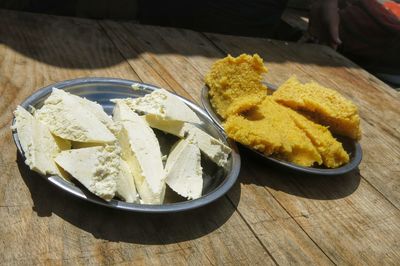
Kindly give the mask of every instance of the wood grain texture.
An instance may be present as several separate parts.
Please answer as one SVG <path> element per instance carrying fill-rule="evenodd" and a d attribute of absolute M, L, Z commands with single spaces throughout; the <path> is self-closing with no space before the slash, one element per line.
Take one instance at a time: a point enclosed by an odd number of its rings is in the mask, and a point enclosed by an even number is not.
<path fill-rule="evenodd" d="M 198 34 L 188 31 L 126 23 L 118 23 L 110 21 L 100 22 L 132 67 L 145 82 L 152 82 L 171 89 L 199 103 L 200 99 L 199 89 L 204 85 L 203 78 L 199 73 L 198 68 L 206 71 L 215 59 L 206 57 L 210 55 L 209 49 L 210 43 Z M 195 60 L 196 57 L 204 59 L 205 60 Z M 201 65 L 196 65 L 192 62 L 197 62 Z M 155 74 L 149 76 L 148 73 Z"/>
<path fill-rule="evenodd" d="M 233 38 L 226 36 L 209 34 L 209 38 L 225 51 L 236 55 L 244 52 L 251 53 L 259 53 L 264 59 L 269 71 L 265 78 L 272 83 L 280 84 L 293 74 L 297 75 L 301 81 L 305 82 L 313 79 L 323 85 L 337 90 L 356 103 L 359 108 L 363 133 L 361 144 L 364 151 L 364 156 L 360 167 L 361 175 L 382 193 L 398 208 L 400 208 L 400 179 L 398 178 L 400 170 L 400 164 L 396 158 L 400 158 L 400 111 L 399 107 L 400 99 L 400 94 L 347 59 L 327 47 L 315 45 L 286 43 L 259 39 L 241 38 Z"/>
<path fill-rule="evenodd" d="M 52 186 L 39 176 L 28 170 L 17 152 L 11 137 L 10 125 L 12 117 L 12 110 L 29 95 L 41 87 L 63 80 L 86 76 L 104 76 L 141 80 L 96 21 L 12 12 L 8 11 L 0 11 L 0 182 L 0 265 L 33 265 L 37 264 L 54 265 L 89 265 L 110 264 L 143 265 L 148 264 L 165 265 L 264 264 L 274 264 L 273 260 L 235 209 L 235 203 L 225 197 L 206 207 L 186 213 L 163 215 L 149 215 L 123 212 L 101 207 L 76 199 Z"/>
<path fill-rule="evenodd" d="M 239 201 L 238 211 L 243 216 L 277 262 L 279 264 L 301 263 L 306 264 L 331 264 L 330 260 L 306 234 L 302 229 L 288 214 L 271 195 L 267 194 L 264 188 L 254 184 L 248 169 L 253 167 L 244 159 L 240 179 L 242 185 L 237 184 L 228 195 L 233 202 Z M 203 36 L 197 32 L 148 26 L 142 27 L 124 22 L 123 27 L 114 22 L 106 22 L 101 24 L 109 34 L 115 34 L 116 38 L 112 37 L 117 47 L 119 47 L 123 55 L 127 57 L 134 70 L 139 73 L 136 67 L 144 64 L 137 61 L 145 61 L 145 57 L 135 56 L 127 46 L 132 43 L 136 44 L 135 49 L 149 50 L 143 47 L 145 43 L 157 44 L 150 48 L 154 54 L 173 57 L 171 55 L 183 54 L 189 65 L 182 69 L 173 59 L 168 62 L 168 69 L 171 69 L 170 75 L 174 75 L 175 71 L 180 71 L 180 75 L 174 77 L 181 83 L 181 77 L 197 75 L 199 78 L 184 81 L 191 90 L 196 90 L 196 96 L 200 95 L 200 90 L 204 84 L 202 80 L 204 76 L 218 57 L 224 56 L 219 49 L 215 47 Z M 238 190 L 242 192 L 239 200 L 236 195 Z M 197 98 L 193 98 L 200 104 Z M 172 83 L 170 88 L 174 89 Z M 264 200 L 268 201 L 267 205 Z"/>
<path fill-rule="evenodd" d="M 398 179 L 399 131 L 398 94 L 376 79 L 330 49 L 319 46 L 298 45 L 266 40 L 197 33 L 189 31 L 106 21 L 94 21 L 0 11 L 0 164 L 0 264 L 59 264 L 76 265 L 121 264 L 233 265 L 304 264 L 326 265 L 333 264 L 396 264 L 400 257 L 400 224 Z M 85 76 L 108 76 L 140 80 L 167 88 L 199 103 L 199 91 L 203 84 L 203 77 L 213 62 L 229 53 L 236 55 L 243 52 L 258 52 L 265 60 L 270 71 L 266 77 L 269 82 L 279 84 L 295 73 L 303 82 L 312 79 L 340 91 L 359 105 L 363 121 L 364 133 L 362 143 L 364 158 L 359 172 L 332 178 L 294 174 L 269 164 L 245 149 L 241 149 L 243 165 L 238 182 L 227 196 L 206 207 L 186 213 L 163 215 L 150 215 L 121 212 L 96 206 L 74 198 L 56 189 L 28 169 L 16 153 L 9 128 L 13 110 L 16 105 L 38 88 L 62 80 Z"/>
<path fill-rule="evenodd" d="M 230 200 L 236 200 L 235 188 L 242 191 L 238 207 L 240 213 L 278 264 L 298 263 L 329 264 L 353 264 L 362 263 L 375 264 L 381 262 L 394 264 L 399 257 L 398 247 L 399 225 L 399 211 L 356 172 L 340 177 L 326 178 L 295 175 L 272 167 L 250 153 L 243 150 L 244 158 L 240 179 L 241 185 L 237 185 L 229 194 Z M 288 44 L 250 39 L 245 39 L 222 36 L 207 36 L 215 43 L 207 46 L 207 41 L 199 34 L 195 32 L 155 27 L 141 27 L 124 23 L 122 29 L 114 22 L 103 23 L 106 31 L 124 37 L 113 39 L 123 55 L 127 57 L 134 69 L 137 63 L 146 58 L 133 57 L 126 45 L 135 42 L 135 49 L 150 50 L 155 54 L 167 57 L 177 54 L 184 54 L 186 59 L 192 66 L 181 67 L 180 63 L 173 60 L 168 61 L 168 70 L 180 72 L 179 76 L 174 76 L 174 72 L 169 72 L 180 84 L 183 77 L 195 75 L 194 68 L 202 78 L 216 58 L 225 56 L 225 53 L 258 52 L 265 58 L 270 68 L 270 73 L 267 77 L 268 81 L 280 84 L 292 74 L 297 74 L 303 82 L 312 79 L 322 83 L 327 82 L 330 87 L 338 82 L 346 86 L 352 85 L 347 74 L 367 76 L 368 86 L 376 85 L 383 95 L 384 101 L 393 101 L 392 97 L 398 97 L 375 79 L 344 58 L 321 46 L 300 46 L 299 50 L 311 51 L 308 58 L 295 47 L 287 48 Z M 190 89 L 197 88 L 197 95 L 204 83 L 193 77 L 190 81 L 184 80 Z M 346 78 L 338 81 L 333 78 L 333 69 Z M 367 109 L 375 103 L 357 102 Z M 357 97 L 349 91 L 341 90 L 350 97 Z M 388 136 L 379 136 L 381 141 Z M 310 69 L 310 63 L 317 65 Z M 146 49 L 145 44 L 149 45 L 154 44 Z M 374 128 L 368 130 L 377 132 Z"/>
<path fill-rule="evenodd" d="M 364 158 L 360 166 L 360 173 L 352 173 L 346 176 L 331 178 L 321 178 L 290 174 L 282 174 L 281 170 L 272 171 L 259 160 L 251 168 L 259 183 L 265 186 L 267 190 L 325 253 L 336 263 L 343 264 L 367 263 L 372 264 L 383 262 L 394 265 L 399 257 L 399 243 L 400 229 L 398 225 L 399 219 L 399 165 L 396 158 L 400 158 L 399 126 L 400 113 L 398 107 L 399 94 L 348 60 L 328 48 L 314 45 L 300 45 L 260 39 L 240 38 L 209 34 L 208 38 L 225 52 L 234 55 L 242 53 L 257 53 L 261 55 L 270 71 L 266 76 L 268 82 L 280 84 L 294 73 L 304 82 L 312 79 L 328 87 L 334 88 L 353 100 L 359 107 L 362 119 L 363 137 L 361 143 L 364 153 Z"/>
<path fill-rule="evenodd" d="M 399 211 L 356 173 L 342 177 L 332 178 L 327 182 L 321 182 L 313 178 L 284 173 L 279 169 L 270 171 L 270 166 L 260 168 L 263 162 L 254 158 L 256 165 L 248 160 L 244 162 L 240 180 L 244 183 L 239 187 L 243 191 L 239 203 L 238 210 L 278 263 L 286 264 L 296 262 L 320 264 L 339 263 L 353 264 L 358 262 L 375 263 L 383 261 L 393 264 L 398 257 L 396 237 L 400 234 L 397 224 L 399 217 Z M 185 81 L 189 89 L 197 88 L 197 95 L 204 83 L 193 77 L 190 82 L 184 77 L 196 75 L 194 68 L 202 78 L 215 59 L 224 56 L 224 47 L 215 41 L 218 47 L 207 45 L 207 41 L 195 32 L 155 27 L 145 27 L 124 23 L 121 29 L 117 23 L 108 22 L 103 24 L 107 32 L 114 33 L 118 36 L 124 36 L 123 40 L 117 38 L 116 45 L 128 59 L 135 70 L 135 63 L 146 58 L 133 57 L 126 45 L 135 42 L 135 48 L 144 51 L 152 50 L 152 54 L 169 58 L 177 54 L 184 54 L 190 66 L 181 67 L 181 63 L 174 60 L 168 60 L 168 71 L 181 84 Z M 321 65 L 331 63 L 329 60 L 311 57 L 313 64 L 319 63 L 319 73 L 314 70 L 310 74 L 302 72 L 302 57 L 291 54 L 292 61 L 283 64 L 286 44 L 275 45 L 259 50 L 273 54 L 281 74 L 279 78 L 287 79 L 288 71 L 294 69 L 293 73 L 300 75 L 302 80 L 319 79 L 319 74 L 329 76 L 325 71 L 326 67 Z M 321 199 L 327 201 L 317 204 L 318 208 L 337 209 L 336 205 L 344 209 L 337 212 L 349 217 L 348 222 L 359 217 L 368 219 L 359 226 L 371 228 L 368 233 L 351 235 L 345 233 L 352 228 L 350 224 L 341 222 L 341 216 L 336 214 L 324 214 L 325 221 L 315 213 L 310 214 L 292 206 L 290 193 L 295 193 L 294 199 L 305 197 L 305 206 L 311 198 L 310 207 Z M 367 211 L 374 208 L 378 201 L 381 208 L 388 212 L 389 228 L 387 223 L 381 226 L 379 222 L 382 212 Z M 248 47 L 248 42 L 239 41 L 228 52 L 240 53 Z M 342 67 L 356 67 L 352 63 L 342 59 L 338 55 L 335 63 Z M 371 241 L 382 235 L 388 234 L 389 230 L 396 232 L 395 237 L 390 237 L 380 242 Z M 302 49 L 313 49 L 315 54 L 326 53 L 323 47 L 310 46 Z M 353 213 L 353 205 L 365 204 L 367 207 L 359 213 Z M 371 193 L 377 198 L 373 201 L 365 201 L 364 193 Z M 286 188 L 279 199 L 277 192 L 274 187 Z M 321 224 L 322 230 L 315 230 L 309 223 Z M 347 242 L 359 246 L 348 250 Z M 356 193 L 362 188 L 367 188 L 360 194 Z M 343 239 L 336 239 L 339 234 L 344 235 Z M 233 188 L 230 198 L 235 199 Z M 254 49 L 263 46 L 258 42 Z M 179 75 L 174 76 L 175 71 L 180 71 Z M 272 177 L 273 181 L 264 182 Z M 367 248 L 371 252 L 362 252 Z M 283 176 L 290 180 L 282 180 Z M 299 183 L 299 178 L 305 179 Z M 231 43 L 225 47 L 232 47 Z M 298 186 L 303 187 L 299 191 Z M 349 199 L 355 203 L 349 203 Z M 359 243 L 370 243 L 365 245 Z"/>

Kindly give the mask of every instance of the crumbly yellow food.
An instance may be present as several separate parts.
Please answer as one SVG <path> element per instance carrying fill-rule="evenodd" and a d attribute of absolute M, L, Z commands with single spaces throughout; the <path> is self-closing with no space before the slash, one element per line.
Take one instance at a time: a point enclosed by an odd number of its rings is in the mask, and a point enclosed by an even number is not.
<path fill-rule="evenodd" d="M 305 133 L 299 129 L 291 118 L 288 112 L 289 108 L 280 105 L 272 100 L 270 96 L 267 96 L 262 103 L 256 106 L 241 115 L 232 115 L 228 117 L 224 124 L 224 128 L 229 137 L 243 144 L 251 147 L 267 155 L 275 154 L 279 157 L 303 166 L 311 166 L 315 163 L 322 164 L 322 159 L 319 153 Z"/>
<path fill-rule="evenodd" d="M 360 119 L 356 105 L 334 90 L 324 87 L 314 82 L 303 84 L 300 83 L 294 75 L 278 88 L 278 89 L 273 95 L 274 100 L 291 108 L 299 111 L 303 111 L 312 119 L 321 124 L 329 126 L 330 131 L 337 134 L 349 137 L 358 141 L 361 138 Z"/>
<path fill-rule="evenodd" d="M 262 74 L 267 72 L 267 68 L 264 66 L 262 58 L 256 54 L 252 56 L 245 54 L 243 54 L 235 58 L 229 55 L 223 59 L 216 61 L 213 65 L 210 71 L 205 78 L 206 83 L 210 89 L 209 91 L 211 103 L 214 108 L 222 118 L 226 119 L 229 114 L 234 114 L 243 111 L 243 108 L 248 108 L 247 103 L 251 101 L 251 105 L 255 105 L 263 100 L 267 93 L 267 87 L 262 84 Z"/>
<path fill-rule="evenodd" d="M 261 67 L 262 59 L 257 56 L 242 55 L 237 58 L 228 57 L 215 63 L 205 80 L 210 88 L 210 99 L 213 106 L 219 115 L 225 119 L 224 128 L 228 136 L 241 143 L 258 150 L 267 155 L 273 155 L 303 166 L 309 166 L 323 164 L 327 167 L 334 168 L 349 162 L 349 156 L 343 148 L 341 143 L 335 139 L 327 128 L 315 123 L 293 110 L 275 101 L 275 97 L 267 95 L 266 87 L 261 84 L 261 74 L 267 70 Z"/>
<path fill-rule="evenodd" d="M 349 161 L 349 156 L 343 148 L 341 143 L 334 138 L 326 127 L 322 126 L 311 121 L 302 115 L 290 109 L 275 102 L 271 96 L 267 96 L 262 103 L 252 108 L 241 115 L 233 115 L 228 117 L 224 124 L 224 128 L 229 136 L 242 144 L 247 145 L 262 152 L 267 155 L 275 154 L 279 157 L 303 166 L 311 166 L 315 164 L 323 165 L 329 168 L 335 168 Z"/>
<path fill-rule="evenodd" d="M 302 115 L 292 110 L 287 110 L 290 116 L 298 128 L 302 130 L 312 142 L 314 146 L 317 150 L 321 157 L 323 162 L 323 165 L 329 168 L 336 168 L 344 164 L 349 162 L 349 156 L 343 148 L 342 144 L 335 139 L 330 132 L 327 127 L 318 124 L 308 119 Z"/>

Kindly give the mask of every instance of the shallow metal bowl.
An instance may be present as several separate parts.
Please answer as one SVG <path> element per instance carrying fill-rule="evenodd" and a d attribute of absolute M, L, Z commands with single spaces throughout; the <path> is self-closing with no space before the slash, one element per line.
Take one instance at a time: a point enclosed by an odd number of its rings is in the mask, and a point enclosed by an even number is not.
<path fill-rule="evenodd" d="M 343 147 L 350 156 L 350 161 L 346 164 L 340 167 L 331 169 L 327 168 L 317 167 L 304 167 L 290 162 L 275 158 L 271 156 L 267 156 L 264 154 L 254 149 L 244 146 L 254 152 L 263 157 L 267 160 L 275 164 L 295 171 L 309 174 L 320 175 L 324 175 L 328 176 L 339 175 L 347 173 L 357 168 L 360 163 L 362 159 L 362 150 L 360 144 L 357 142 L 348 138 L 338 136 L 334 136 L 343 144 Z M 223 131 L 222 118 L 216 113 L 211 105 L 209 98 L 209 89 L 207 86 L 203 86 L 201 94 L 201 99 L 203 106 L 209 115 L 220 128 Z M 267 87 L 272 91 L 276 90 L 276 86 L 272 84 L 266 83 Z"/>
<path fill-rule="evenodd" d="M 185 200 L 178 197 L 179 202 L 173 202 L 160 205 L 151 205 L 128 203 L 115 199 L 107 202 L 97 197 L 78 184 L 71 183 L 58 176 L 44 176 L 49 182 L 77 197 L 104 206 L 128 211 L 132 211 L 154 213 L 160 213 L 184 211 L 200 207 L 212 202 L 224 195 L 233 185 L 237 179 L 240 169 L 240 158 L 235 143 L 227 138 L 223 131 L 218 127 L 202 108 L 184 98 L 176 95 L 195 112 L 204 123 L 201 128 L 209 134 L 218 139 L 231 148 L 232 152 L 229 158 L 227 170 L 224 170 L 205 158 L 202 158 L 202 166 L 204 170 L 203 179 L 204 179 L 203 192 L 203 196 L 194 200 Z M 141 97 L 159 88 L 155 86 L 135 81 L 109 78 L 80 78 L 82 79 L 69 80 L 54 84 L 41 89 L 36 92 L 19 105 L 29 110 L 31 106 L 37 109 L 41 107 L 46 99 L 52 91 L 53 87 L 60 89 L 96 102 L 103 106 L 106 113 L 111 114 L 114 106 L 110 99 L 131 97 L 134 98 Z M 20 144 L 17 132 L 13 131 L 13 138 L 19 151 L 24 158 L 24 154 Z M 170 146 L 165 140 L 160 141 L 161 150 L 168 150 Z"/>

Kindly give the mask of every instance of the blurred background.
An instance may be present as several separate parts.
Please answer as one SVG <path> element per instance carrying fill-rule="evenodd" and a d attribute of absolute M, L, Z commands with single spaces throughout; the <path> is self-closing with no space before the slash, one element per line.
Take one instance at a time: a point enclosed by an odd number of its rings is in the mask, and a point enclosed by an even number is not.
<path fill-rule="evenodd" d="M 209 0 L 195 1 L 173 0 L 166 1 L 152 0 L 71 0 L 0 0 L 0 8 L 30 12 L 95 19 L 129 20 L 137 23 L 186 28 L 201 31 L 235 35 L 269 38 L 286 41 L 303 42 L 317 42 L 308 35 L 311 0 Z M 349 58 L 394 88 L 400 89 L 400 20 L 388 21 L 387 17 L 379 18 L 370 7 L 374 2 L 394 1 L 395 4 L 399 0 L 339 0 L 339 3 L 346 2 L 353 3 L 357 1 L 364 4 L 356 5 L 348 10 L 340 10 L 340 35 L 341 43 L 336 47 L 338 52 Z M 366 21 L 365 17 L 369 17 L 370 22 Z M 358 10 L 365 8 L 363 13 Z"/>

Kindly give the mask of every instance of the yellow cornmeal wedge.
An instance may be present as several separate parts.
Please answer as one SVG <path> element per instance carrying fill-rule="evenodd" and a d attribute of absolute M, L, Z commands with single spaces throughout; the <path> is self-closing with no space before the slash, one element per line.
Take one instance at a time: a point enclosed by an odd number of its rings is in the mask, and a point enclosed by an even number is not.
<path fill-rule="evenodd" d="M 267 155 L 276 154 L 284 159 L 303 166 L 312 166 L 314 163 L 321 164 L 322 160 L 320 155 L 310 140 L 304 132 L 298 128 L 288 113 L 289 109 L 276 103 L 268 95 L 261 104 L 252 108 L 242 115 L 235 115 L 229 116 L 224 124 L 224 128 L 229 137 L 247 146 L 249 146 Z"/>
<path fill-rule="evenodd" d="M 352 138 L 358 141 L 361 137 L 360 122 L 360 118 L 358 114 L 358 110 L 354 103 L 344 97 L 336 91 L 324 87 L 314 82 L 303 84 L 300 83 L 294 75 L 282 85 L 279 88 L 273 95 L 274 100 L 295 110 L 302 111 L 318 123 L 329 126 L 329 130 L 334 133 Z"/>
<path fill-rule="evenodd" d="M 267 72 L 267 68 L 264 66 L 262 58 L 256 54 L 252 56 L 245 54 L 243 54 L 235 58 L 229 55 L 225 58 L 217 61 L 213 65 L 210 72 L 206 76 L 205 81 L 209 88 L 210 100 L 213 107 L 222 118 L 226 119 L 229 114 L 234 114 L 239 112 L 242 105 L 238 104 L 232 107 L 231 104 L 238 100 L 247 102 L 246 97 L 251 98 L 254 105 L 262 101 L 267 93 L 267 88 L 261 83 L 262 79 L 262 74 Z"/>
<path fill-rule="evenodd" d="M 323 165 L 329 168 L 336 168 L 344 164 L 349 162 L 349 156 L 343 148 L 342 144 L 335 139 L 330 132 L 327 127 L 317 124 L 298 113 L 292 110 L 288 110 L 289 114 L 295 123 L 307 136 L 311 141 L 321 156 L 323 161 Z"/>
<path fill-rule="evenodd" d="M 224 128 L 229 137 L 266 155 L 272 155 L 303 166 L 324 165 L 329 168 L 336 168 L 349 161 L 349 156 L 338 141 L 333 137 L 327 127 L 315 123 L 308 118 L 315 111 L 318 121 L 323 120 L 336 132 L 356 139 L 360 139 L 359 118 L 356 106 L 336 92 L 322 87 L 315 83 L 300 84 L 294 76 L 290 79 L 272 96 L 267 96 L 267 89 L 261 82 L 261 75 L 267 71 L 261 58 L 257 55 L 252 56 L 244 54 L 236 58 L 229 56 L 215 63 L 206 78 L 206 82 L 209 87 L 210 100 L 213 107 L 221 117 L 225 119 Z"/>
<path fill-rule="evenodd" d="M 261 104 L 251 109 L 241 116 L 237 115 L 228 117 L 224 125 L 225 130 L 230 137 L 243 144 L 254 148 L 262 152 L 267 155 L 274 154 L 284 159 L 303 166 L 312 166 L 314 163 L 323 165 L 329 168 L 336 168 L 349 161 L 349 156 L 343 148 L 341 143 L 334 138 L 326 127 L 317 124 L 298 113 L 273 101 L 271 96 L 267 96 Z"/>

